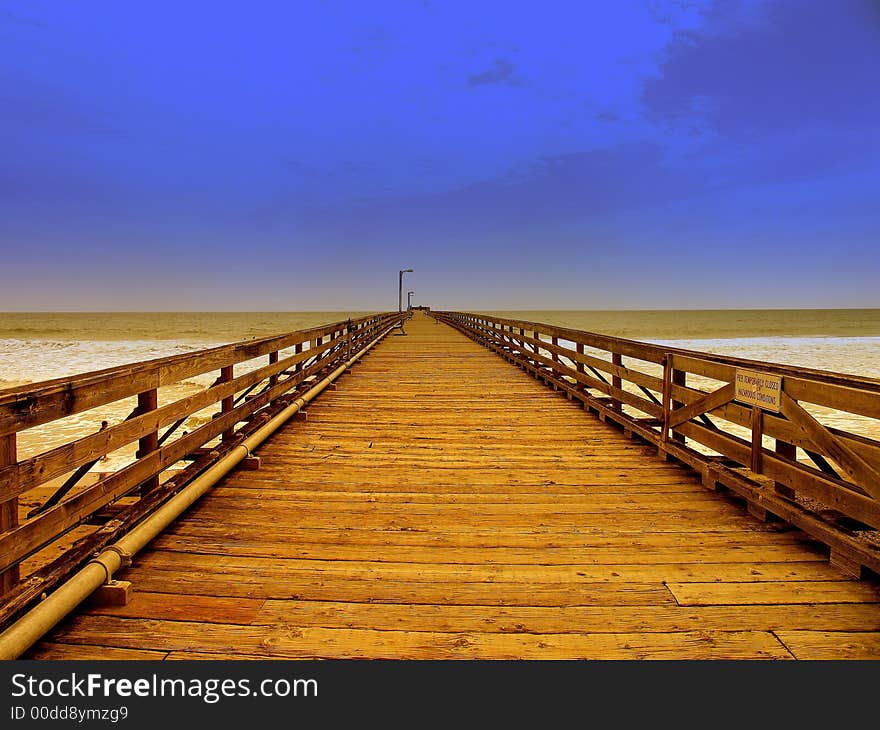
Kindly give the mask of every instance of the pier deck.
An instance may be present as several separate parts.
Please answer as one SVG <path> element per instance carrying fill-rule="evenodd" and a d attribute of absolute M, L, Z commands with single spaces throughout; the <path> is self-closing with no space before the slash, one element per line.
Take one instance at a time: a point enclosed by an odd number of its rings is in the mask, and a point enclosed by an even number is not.
<path fill-rule="evenodd" d="M 426 658 L 880 658 L 880 592 L 876 582 L 851 580 L 828 562 L 827 551 L 796 530 L 757 520 L 729 496 L 706 489 L 692 469 L 657 458 L 657 447 L 633 440 L 450 327 L 418 312 L 406 325 L 407 336 L 389 336 L 308 407 L 308 420 L 292 420 L 259 449 L 260 469 L 234 471 L 135 558 L 134 566 L 116 575 L 133 583 L 133 597 L 125 607 L 80 607 L 28 653 L 31 658 L 293 658 L 308 657 Z"/>

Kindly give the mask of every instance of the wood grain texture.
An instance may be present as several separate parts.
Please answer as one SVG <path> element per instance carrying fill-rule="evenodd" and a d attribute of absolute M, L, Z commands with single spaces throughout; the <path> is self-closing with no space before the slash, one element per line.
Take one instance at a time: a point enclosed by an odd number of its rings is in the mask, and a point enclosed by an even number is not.
<path fill-rule="evenodd" d="M 310 406 L 308 421 L 292 421 L 260 448 L 261 470 L 232 472 L 119 574 L 135 589 L 127 607 L 83 608 L 53 631 L 32 653 L 39 658 L 95 656 L 97 646 L 176 659 L 359 657 L 382 658 L 790 658 L 834 649 L 825 635 L 880 631 L 880 604 L 875 586 L 850 580 L 827 563 L 827 553 L 800 533 L 757 522 L 727 496 L 706 491 L 692 471 L 656 458 L 654 449 L 634 442 L 454 330 L 417 312 L 402 336 L 390 336 Z M 846 638 L 839 656 L 880 651 L 869 642 Z"/>

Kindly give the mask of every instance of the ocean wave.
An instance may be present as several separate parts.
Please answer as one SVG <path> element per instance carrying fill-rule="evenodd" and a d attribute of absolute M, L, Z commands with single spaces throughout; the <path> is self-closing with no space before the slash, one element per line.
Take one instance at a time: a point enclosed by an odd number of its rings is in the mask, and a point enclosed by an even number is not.
<path fill-rule="evenodd" d="M 209 346 L 205 342 L 172 340 L 163 341 L 149 340 L 57 340 L 0 338 L 0 372 L 4 384 L 17 384 L 39 382 L 132 363 L 189 352 Z"/>

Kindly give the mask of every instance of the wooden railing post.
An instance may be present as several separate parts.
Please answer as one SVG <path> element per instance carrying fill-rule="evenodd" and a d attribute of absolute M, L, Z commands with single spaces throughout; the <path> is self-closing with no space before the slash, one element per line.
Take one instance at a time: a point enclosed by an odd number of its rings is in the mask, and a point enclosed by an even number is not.
<path fill-rule="evenodd" d="M 582 374 L 585 373 L 585 367 L 584 362 L 576 361 L 576 368 L 577 372 Z M 577 389 L 588 395 L 588 389 L 586 385 L 580 382 L 575 385 Z M 585 349 L 583 343 L 578 342 L 576 345 L 576 351 L 579 355 L 583 355 Z M 582 401 L 582 405 L 586 410 L 587 406 L 586 401 Z"/>
<path fill-rule="evenodd" d="M 220 382 L 229 382 L 233 380 L 234 376 L 234 366 L 230 365 L 220 369 Z M 231 395 L 221 400 L 221 416 L 231 411 L 234 407 L 234 394 Z M 235 429 L 234 424 L 222 432 L 221 436 L 221 440 L 225 442 L 234 438 Z"/>
<path fill-rule="evenodd" d="M 18 526 L 18 498 L 16 497 L 0 504 L 0 534 Z M 17 463 L 16 433 L 0 436 L 0 468 Z M 19 567 L 16 563 L 0 573 L 0 596 L 6 593 L 17 585 L 19 581 Z"/>
<path fill-rule="evenodd" d="M 751 421 L 751 455 L 750 468 L 753 473 L 761 474 L 763 466 L 762 460 L 763 454 L 763 429 L 764 425 L 763 410 L 757 406 L 752 406 Z"/>
<path fill-rule="evenodd" d="M 777 439 L 775 441 L 775 453 L 780 456 L 795 461 L 797 457 L 797 446 Z M 775 491 L 779 494 L 789 498 L 793 498 L 796 492 L 790 487 L 780 482 L 775 482 Z"/>
<path fill-rule="evenodd" d="M 678 386 L 685 386 L 687 373 L 686 371 L 672 368 L 671 383 Z M 673 440 L 677 442 L 684 443 L 686 439 L 685 436 L 679 433 L 673 433 Z M 686 404 L 672 399 L 671 404 L 671 409 L 680 408 Z"/>
<path fill-rule="evenodd" d="M 158 408 L 158 389 L 155 388 L 150 390 L 139 393 L 137 397 L 137 406 L 138 414 L 142 415 Z M 158 449 L 159 434 L 158 430 L 149 433 L 139 439 L 138 446 L 137 457 L 141 458 Z M 159 477 L 158 474 L 151 477 L 141 484 L 141 494 L 143 495 L 159 486 Z"/>
<path fill-rule="evenodd" d="M 671 377 L 673 356 L 670 353 L 662 357 L 663 374 L 662 381 L 662 410 L 661 433 L 660 441 L 661 443 L 661 451 L 665 454 L 664 449 L 669 437 L 669 427 L 671 404 Z"/>
<path fill-rule="evenodd" d="M 270 352 L 268 356 L 268 361 L 270 365 L 277 364 L 279 359 L 279 353 L 276 349 L 276 351 Z M 279 377 L 277 373 L 269 377 L 269 386 L 272 387 L 278 384 Z"/>
<path fill-rule="evenodd" d="M 619 389 L 622 389 L 622 379 L 617 373 L 612 373 L 612 386 Z M 622 356 L 618 353 L 612 353 L 612 364 L 616 367 L 622 366 Z M 611 407 L 618 412 L 622 411 L 622 402 L 617 398 L 612 398 Z"/>

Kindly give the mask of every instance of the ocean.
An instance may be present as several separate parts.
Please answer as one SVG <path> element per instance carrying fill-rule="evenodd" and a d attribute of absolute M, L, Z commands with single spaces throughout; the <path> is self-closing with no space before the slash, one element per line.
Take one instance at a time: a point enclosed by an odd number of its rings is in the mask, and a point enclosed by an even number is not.
<path fill-rule="evenodd" d="M 27 384 L 152 358 L 319 325 L 323 323 L 361 316 L 367 312 L 126 313 L 0 313 L 0 389 Z M 807 310 L 506 311 L 490 313 L 516 319 L 536 321 L 672 346 L 872 377 L 880 379 L 880 310 Z M 21 433 L 18 448 L 21 457 L 40 452 L 96 430 L 104 418 L 112 422 L 128 415 L 134 402 L 122 402 Z M 210 374 L 161 390 L 160 404 L 185 396 L 209 384 L 214 376 Z M 833 413 L 828 424 L 853 428 L 864 435 L 880 438 L 874 422 L 836 420 Z M 101 468 L 110 470 L 130 461 L 135 447 L 115 453 Z M 186 426 L 194 427 L 210 418 L 210 410 L 193 418 Z"/>

